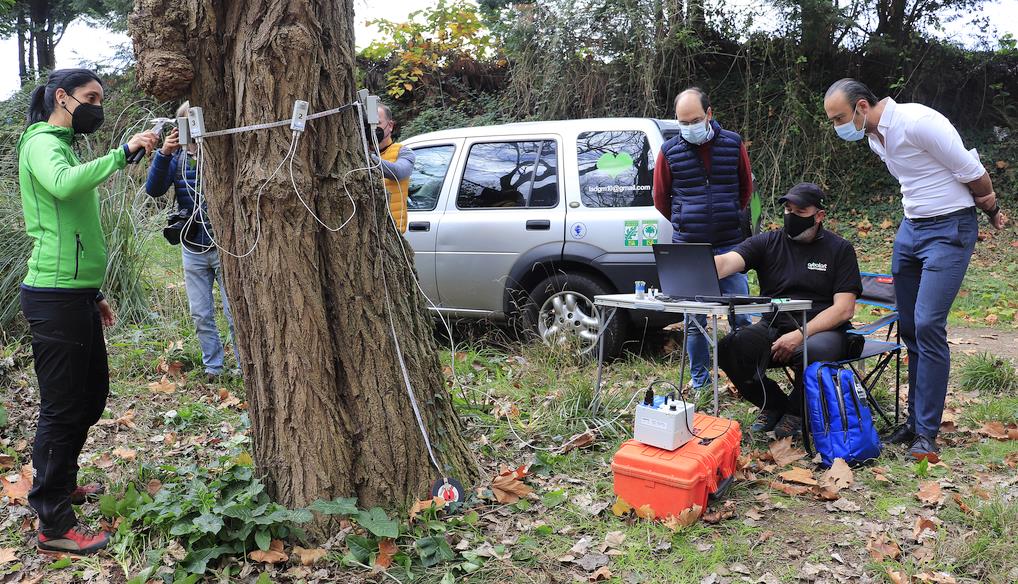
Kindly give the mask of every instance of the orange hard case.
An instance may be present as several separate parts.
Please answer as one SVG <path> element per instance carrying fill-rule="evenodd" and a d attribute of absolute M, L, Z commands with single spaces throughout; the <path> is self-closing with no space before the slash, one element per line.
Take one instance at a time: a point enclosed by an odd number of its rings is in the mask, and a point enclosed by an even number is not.
<path fill-rule="evenodd" d="M 741 429 L 737 421 L 713 417 L 697 413 L 694 417 L 694 433 L 698 436 L 672 452 L 631 440 L 623 443 L 613 458 L 614 488 L 616 495 L 635 509 L 649 505 L 657 519 L 678 514 L 696 504 L 705 510 L 709 496 L 726 487 L 733 480 L 740 451 Z"/>

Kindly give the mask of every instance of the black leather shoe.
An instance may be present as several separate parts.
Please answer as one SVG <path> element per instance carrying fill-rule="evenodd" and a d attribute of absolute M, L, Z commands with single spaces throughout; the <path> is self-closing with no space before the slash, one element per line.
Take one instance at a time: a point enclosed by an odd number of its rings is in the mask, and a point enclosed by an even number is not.
<path fill-rule="evenodd" d="M 905 424 L 900 424 L 889 434 L 884 437 L 883 440 L 888 443 L 895 444 L 912 444 L 916 437 L 914 431 Z"/>

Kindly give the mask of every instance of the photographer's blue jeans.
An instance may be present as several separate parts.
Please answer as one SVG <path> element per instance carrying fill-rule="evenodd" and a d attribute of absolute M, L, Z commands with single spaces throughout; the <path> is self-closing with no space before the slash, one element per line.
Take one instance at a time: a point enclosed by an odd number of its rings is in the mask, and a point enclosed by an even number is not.
<path fill-rule="evenodd" d="M 908 350 L 908 426 L 918 434 L 930 438 L 936 438 L 941 424 L 950 370 L 950 354 L 946 331 L 947 316 L 964 278 L 978 236 L 978 220 L 974 208 L 969 212 L 928 222 L 902 221 L 895 240 L 891 267 L 900 319 L 899 323 L 901 336 Z"/>
<path fill-rule="evenodd" d="M 686 348 L 689 357 L 691 376 L 691 381 L 694 387 L 701 387 L 711 382 L 712 363 L 710 358 L 709 343 L 697 326 L 691 322 L 688 326 Z M 736 273 L 719 281 L 721 294 L 749 295 L 748 278 L 745 273 Z M 742 328 L 751 324 L 751 318 L 747 315 L 740 315 L 735 318 L 737 328 Z M 713 248 L 714 255 L 719 255 L 733 250 L 735 246 Z M 707 319 L 705 315 L 690 315 L 689 320 L 696 319 L 702 326 L 706 326 Z"/>
<path fill-rule="evenodd" d="M 185 286 L 191 315 L 194 322 L 202 354 L 204 368 L 206 373 L 217 375 L 224 372 L 224 349 L 215 318 L 214 283 L 219 282 L 224 314 L 230 328 L 230 339 L 235 342 L 234 326 L 227 296 L 223 282 L 218 251 L 214 248 L 205 253 L 195 253 L 182 246 L 183 267 L 185 279 Z M 241 359 L 234 343 L 238 364 Z"/>

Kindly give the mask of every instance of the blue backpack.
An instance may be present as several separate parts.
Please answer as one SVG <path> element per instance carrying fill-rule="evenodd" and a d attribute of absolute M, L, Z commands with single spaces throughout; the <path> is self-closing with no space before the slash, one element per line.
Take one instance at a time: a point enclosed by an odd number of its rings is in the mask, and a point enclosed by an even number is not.
<path fill-rule="evenodd" d="M 880 456 L 881 445 L 863 389 L 850 368 L 837 363 L 815 362 L 808 366 L 804 374 L 804 388 L 806 432 L 804 436 L 811 438 L 816 450 L 821 456 L 823 465 L 829 468 L 837 457 L 850 464 L 859 464 Z"/>

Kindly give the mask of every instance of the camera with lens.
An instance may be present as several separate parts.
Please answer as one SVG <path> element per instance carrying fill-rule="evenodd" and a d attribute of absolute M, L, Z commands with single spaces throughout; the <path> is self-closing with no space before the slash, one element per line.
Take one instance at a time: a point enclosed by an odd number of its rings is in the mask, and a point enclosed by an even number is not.
<path fill-rule="evenodd" d="M 172 245 L 176 245 L 180 244 L 183 231 L 191 215 L 191 209 L 183 208 L 169 214 L 167 220 L 167 225 L 163 230 L 163 237 Z"/>

